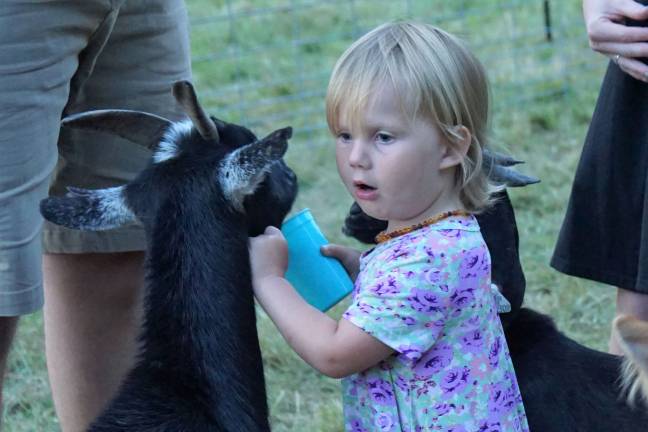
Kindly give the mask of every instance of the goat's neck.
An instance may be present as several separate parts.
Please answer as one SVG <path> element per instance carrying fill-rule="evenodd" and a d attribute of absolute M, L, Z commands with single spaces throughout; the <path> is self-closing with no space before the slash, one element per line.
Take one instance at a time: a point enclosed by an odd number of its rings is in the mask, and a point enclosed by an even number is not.
<path fill-rule="evenodd" d="M 145 362 L 160 362 L 160 369 L 172 368 L 175 377 L 193 387 L 194 381 L 209 393 L 227 393 L 227 399 L 243 401 L 265 410 L 265 395 L 260 353 L 257 336 L 247 243 L 248 237 L 243 216 L 233 214 L 225 215 L 206 205 L 191 209 L 191 214 L 183 214 L 182 210 L 161 216 L 150 236 L 148 263 L 148 296 L 145 316 L 143 358 Z"/>

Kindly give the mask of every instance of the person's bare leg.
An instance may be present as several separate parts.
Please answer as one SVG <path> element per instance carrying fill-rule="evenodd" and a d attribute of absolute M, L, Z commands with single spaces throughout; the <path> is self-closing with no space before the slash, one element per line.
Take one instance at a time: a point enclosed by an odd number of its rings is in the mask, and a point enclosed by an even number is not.
<path fill-rule="evenodd" d="M 8 357 L 13 339 L 15 334 L 19 317 L 0 317 L 0 430 L 2 430 L 2 426 L 3 400 L 2 393 Z"/>
<path fill-rule="evenodd" d="M 648 295 L 639 293 L 621 288 L 618 288 L 617 293 L 616 316 L 623 314 L 631 315 L 641 320 L 648 321 Z M 609 346 L 609 353 L 617 355 L 622 355 L 621 349 L 614 337 L 610 337 Z"/>
<path fill-rule="evenodd" d="M 45 254 L 43 261 L 45 292 L 44 321 L 47 364 L 54 404 L 63 432 L 83 432 L 115 393 L 122 379 L 133 364 L 136 347 L 136 338 L 141 318 L 141 307 L 143 280 L 143 252 L 126 253 L 86 254 Z"/>

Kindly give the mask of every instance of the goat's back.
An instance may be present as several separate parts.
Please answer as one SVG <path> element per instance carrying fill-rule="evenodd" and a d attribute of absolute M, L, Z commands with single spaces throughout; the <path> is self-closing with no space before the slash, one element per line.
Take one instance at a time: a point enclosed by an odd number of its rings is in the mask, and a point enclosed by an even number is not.
<path fill-rule="evenodd" d="M 648 411 L 628 406 L 620 395 L 618 379 L 621 365 L 621 357 L 593 350 L 579 344 L 558 331 L 550 317 L 522 307 L 516 318 L 507 328 L 506 335 L 531 431 L 550 432 L 636 432 L 648 430 Z"/>

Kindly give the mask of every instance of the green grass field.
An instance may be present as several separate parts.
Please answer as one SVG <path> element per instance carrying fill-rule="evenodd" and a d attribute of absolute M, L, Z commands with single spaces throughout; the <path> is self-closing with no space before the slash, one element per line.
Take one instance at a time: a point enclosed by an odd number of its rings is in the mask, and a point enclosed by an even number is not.
<path fill-rule="evenodd" d="M 409 14 L 437 23 L 436 17 L 444 17 L 440 25 L 465 37 L 484 61 L 493 82 L 494 105 L 492 127 L 493 145 L 527 161 L 519 170 L 540 177 L 543 183 L 509 192 L 516 209 L 523 266 L 527 277 L 526 305 L 551 315 L 566 334 L 593 348 L 606 349 L 609 323 L 613 315 L 614 298 L 612 289 L 557 273 L 548 264 L 566 207 L 572 179 L 606 62 L 587 48 L 577 2 L 562 2 L 553 13 L 558 24 L 553 45 L 545 42 L 541 24 L 541 2 L 479 0 L 411 1 L 407 1 Z M 302 12 L 297 1 L 247 0 L 189 0 L 190 14 L 196 19 L 191 32 L 196 84 L 211 112 L 225 119 L 250 123 L 259 135 L 290 123 L 297 130 L 286 159 L 300 177 L 300 194 L 294 210 L 309 206 L 331 241 L 353 245 L 339 230 L 351 201 L 336 175 L 332 143 L 324 129 L 323 94 L 329 72 L 336 58 L 354 37 L 347 29 L 370 27 L 384 20 L 406 16 L 401 2 L 383 2 L 331 1 Z M 264 358 L 272 423 L 274 431 L 342 431 L 339 383 L 315 373 L 288 348 L 264 314 L 259 311 L 259 327 Z M 13 432 L 59 431 L 51 401 L 44 359 L 42 317 L 39 313 L 23 318 L 10 360 L 4 405 L 5 431 Z M 253 11 L 268 10 L 279 5 L 287 7 L 278 11 L 255 15 Z M 337 318 L 345 307 L 343 303 L 329 313 Z M 229 14 L 238 18 L 218 19 Z"/>

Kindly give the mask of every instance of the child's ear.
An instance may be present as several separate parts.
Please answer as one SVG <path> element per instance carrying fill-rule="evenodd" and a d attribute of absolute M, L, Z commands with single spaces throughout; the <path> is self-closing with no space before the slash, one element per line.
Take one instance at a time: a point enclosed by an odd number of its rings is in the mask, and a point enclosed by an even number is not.
<path fill-rule="evenodd" d="M 452 128 L 452 137 L 447 139 L 450 141 L 445 147 L 443 156 L 440 165 L 440 169 L 450 168 L 461 164 L 469 149 L 472 139 L 472 134 L 464 125 L 459 125 Z"/>

